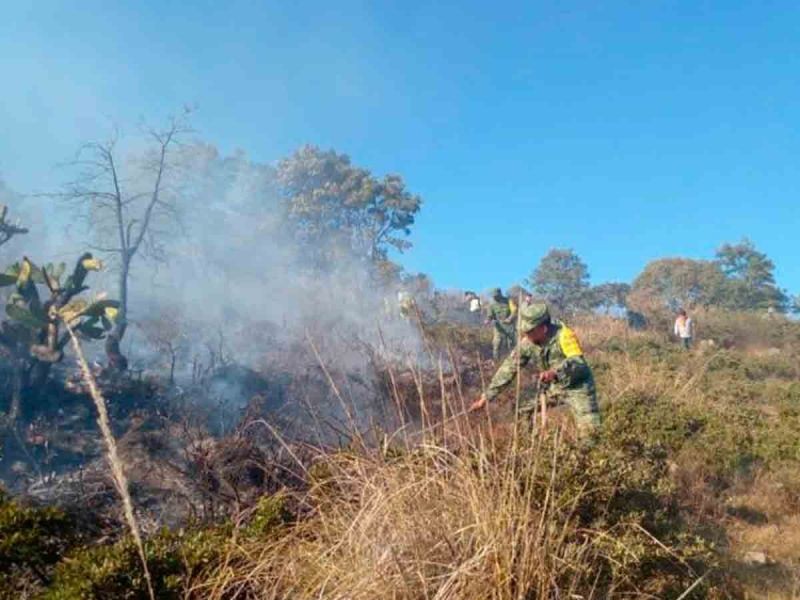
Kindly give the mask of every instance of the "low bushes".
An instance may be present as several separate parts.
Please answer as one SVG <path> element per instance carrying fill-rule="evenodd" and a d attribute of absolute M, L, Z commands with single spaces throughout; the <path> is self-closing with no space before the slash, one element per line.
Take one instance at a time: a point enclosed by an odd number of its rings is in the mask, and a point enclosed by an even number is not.
<path fill-rule="evenodd" d="M 0 573 L 0 598 L 11 598 L 49 583 L 52 569 L 64 553 L 78 542 L 78 537 L 75 524 L 64 512 L 55 508 L 26 506 L 12 500 L 0 489 Z"/>
<path fill-rule="evenodd" d="M 130 537 L 126 537 L 114 544 L 83 548 L 69 555 L 57 566 L 52 583 L 42 596 L 42 600 L 124 599 L 137 600 L 150 600 L 140 559 L 135 545 Z M 196 575 L 209 565 L 219 554 L 229 538 L 224 530 L 207 529 L 202 531 L 174 533 L 163 531 L 147 540 L 145 544 L 145 552 L 156 598 L 165 600 L 182 598 L 189 578 Z"/>

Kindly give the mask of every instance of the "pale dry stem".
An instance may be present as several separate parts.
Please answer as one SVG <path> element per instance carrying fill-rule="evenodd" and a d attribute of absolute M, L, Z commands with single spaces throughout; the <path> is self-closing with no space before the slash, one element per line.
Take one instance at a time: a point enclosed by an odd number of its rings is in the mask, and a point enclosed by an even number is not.
<path fill-rule="evenodd" d="M 100 391 L 90 370 L 79 341 L 69 323 L 65 319 L 64 324 L 71 338 L 72 344 L 80 365 L 83 378 L 89 390 L 97 411 L 97 420 L 106 446 L 107 456 L 115 485 L 122 499 L 124 515 L 139 554 L 150 598 L 155 600 L 155 596 L 148 566 L 143 542 L 139 526 L 135 516 L 132 499 L 128 489 L 128 482 L 124 471 L 122 462 L 118 455 L 116 442 L 111 427 L 105 399 Z"/>

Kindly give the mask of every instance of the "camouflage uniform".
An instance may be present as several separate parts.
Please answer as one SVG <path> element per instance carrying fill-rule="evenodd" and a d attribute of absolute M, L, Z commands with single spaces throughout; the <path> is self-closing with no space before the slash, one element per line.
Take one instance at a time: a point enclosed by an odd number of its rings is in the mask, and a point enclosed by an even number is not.
<path fill-rule="evenodd" d="M 498 360 L 502 355 L 511 351 L 515 344 L 515 323 L 508 324 L 503 322 L 513 315 L 512 311 L 508 298 L 503 297 L 499 289 L 493 290 L 493 301 L 490 305 L 488 311 L 489 318 L 492 322 L 494 327 L 492 344 L 494 360 Z"/>
<path fill-rule="evenodd" d="M 523 336 L 516 348 L 501 365 L 494 376 L 485 394 L 487 401 L 491 401 L 515 379 L 519 366 L 524 366 L 537 356 L 542 370 L 554 369 L 557 379 L 550 385 L 549 392 L 555 398 L 568 404 L 574 415 L 579 437 L 584 439 L 590 436 L 599 426 L 601 421 L 592 371 L 584 357 L 578 341 L 573 331 L 559 321 L 552 321 L 549 338 L 539 345 L 531 342 Z M 522 333 L 528 332 L 541 322 L 541 314 L 549 316 L 545 305 L 533 304 L 523 308 L 520 317 L 520 328 Z M 529 419 L 537 408 L 537 398 L 520 400 L 519 415 Z"/>

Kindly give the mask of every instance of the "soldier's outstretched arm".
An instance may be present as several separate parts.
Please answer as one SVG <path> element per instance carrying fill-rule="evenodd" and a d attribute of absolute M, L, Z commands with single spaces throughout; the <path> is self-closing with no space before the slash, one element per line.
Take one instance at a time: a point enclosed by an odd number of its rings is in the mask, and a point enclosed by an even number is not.
<path fill-rule="evenodd" d="M 519 343 L 514 350 L 509 354 L 497 370 L 485 392 L 470 405 L 469 411 L 473 412 L 482 408 L 489 402 L 502 392 L 514 379 L 518 373 L 519 367 L 523 366 L 529 362 L 530 356 Z"/>
<path fill-rule="evenodd" d="M 522 340 L 506 358 L 497 370 L 490 383 L 485 393 L 487 400 L 491 401 L 503 391 L 506 387 L 512 383 L 518 374 L 519 368 L 527 365 L 532 357 L 532 350 L 526 342 Z"/>

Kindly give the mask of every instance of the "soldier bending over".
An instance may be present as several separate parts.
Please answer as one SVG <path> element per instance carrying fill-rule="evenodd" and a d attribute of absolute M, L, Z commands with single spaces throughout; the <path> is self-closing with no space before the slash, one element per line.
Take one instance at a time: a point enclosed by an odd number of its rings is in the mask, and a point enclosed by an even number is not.
<path fill-rule="evenodd" d="M 558 399 L 568 404 L 574 415 L 579 438 L 585 440 L 597 431 L 601 421 L 592 371 L 585 359 L 577 338 L 572 330 L 558 320 L 551 320 L 547 305 L 536 303 L 521 307 L 519 320 L 520 340 L 516 348 L 501 364 L 484 394 L 470 406 L 470 411 L 478 410 L 501 393 L 516 377 L 519 366 L 524 366 L 538 356 L 542 371 L 538 373 L 539 383 L 548 385 Z M 531 398 L 520 402 L 519 415 L 530 419 L 537 406 L 537 398 Z"/>

